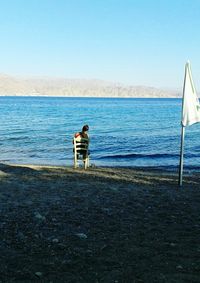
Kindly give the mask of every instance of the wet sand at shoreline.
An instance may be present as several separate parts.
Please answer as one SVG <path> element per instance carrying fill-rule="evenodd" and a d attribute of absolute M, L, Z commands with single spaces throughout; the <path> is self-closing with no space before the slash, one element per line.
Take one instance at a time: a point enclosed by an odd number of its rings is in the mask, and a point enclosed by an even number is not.
<path fill-rule="evenodd" d="M 183 188 L 179 188 L 177 184 L 177 172 L 171 173 L 157 170 L 121 168 L 90 168 L 86 171 L 81 168 L 75 169 L 68 167 L 35 166 L 27 165 L 23 166 L 0 164 L 0 225 L 1 229 L 0 238 L 0 282 L 109 282 L 200 282 L 200 192 L 199 187 L 200 173 L 184 176 Z"/>

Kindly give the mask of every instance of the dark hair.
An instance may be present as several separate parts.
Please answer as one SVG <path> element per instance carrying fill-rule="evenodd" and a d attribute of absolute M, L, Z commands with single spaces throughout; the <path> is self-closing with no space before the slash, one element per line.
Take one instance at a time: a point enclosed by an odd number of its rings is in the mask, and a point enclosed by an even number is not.
<path fill-rule="evenodd" d="M 82 129 L 82 132 L 88 131 L 89 130 L 89 126 L 88 125 L 84 125 Z"/>

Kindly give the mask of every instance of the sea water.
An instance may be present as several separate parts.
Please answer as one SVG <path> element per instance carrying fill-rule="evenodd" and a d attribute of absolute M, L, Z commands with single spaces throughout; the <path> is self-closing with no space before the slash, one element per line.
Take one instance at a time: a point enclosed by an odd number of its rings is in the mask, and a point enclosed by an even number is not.
<path fill-rule="evenodd" d="M 6 163 L 29 164 L 52 165 L 65 165 L 69 166 L 73 164 L 72 139 L 75 132 L 80 131 L 84 124 L 90 125 L 90 141 L 91 162 L 97 166 L 149 167 L 156 168 L 164 168 L 168 170 L 177 169 L 179 165 L 181 124 L 180 126 L 181 112 L 181 99 L 119 98 L 72 98 L 50 97 L 0 97 L 0 163 Z M 200 166 L 200 124 L 196 124 L 186 129 L 185 144 L 184 168 L 190 169 L 199 170 Z"/>

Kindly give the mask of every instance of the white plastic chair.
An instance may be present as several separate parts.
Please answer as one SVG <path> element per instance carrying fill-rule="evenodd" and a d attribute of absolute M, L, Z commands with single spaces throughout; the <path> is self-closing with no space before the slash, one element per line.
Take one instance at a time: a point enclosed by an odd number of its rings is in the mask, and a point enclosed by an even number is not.
<path fill-rule="evenodd" d="M 89 146 L 89 140 L 85 138 L 81 138 L 80 136 L 78 137 L 73 139 L 74 150 L 74 168 L 77 168 L 78 166 L 78 160 L 82 160 L 84 164 L 84 169 L 87 169 L 89 166 L 89 154 L 88 150 Z"/>

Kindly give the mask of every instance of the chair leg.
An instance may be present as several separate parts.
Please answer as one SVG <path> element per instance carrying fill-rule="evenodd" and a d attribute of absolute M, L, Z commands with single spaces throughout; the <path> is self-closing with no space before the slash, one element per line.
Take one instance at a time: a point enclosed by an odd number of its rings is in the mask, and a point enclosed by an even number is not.
<path fill-rule="evenodd" d="M 89 157 L 88 155 L 85 159 L 84 161 L 83 159 L 84 165 L 84 169 L 87 169 L 89 166 Z"/>
<path fill-rule="evenodd" d="M 87 161 L 87 166 L 89 169 L 89 156 L 88 154 Z"/>
<path fill-rule="evenodd" d="M 78 154 L 74 153 L 74 168 L 77 168 L 77 155 Z"/>

